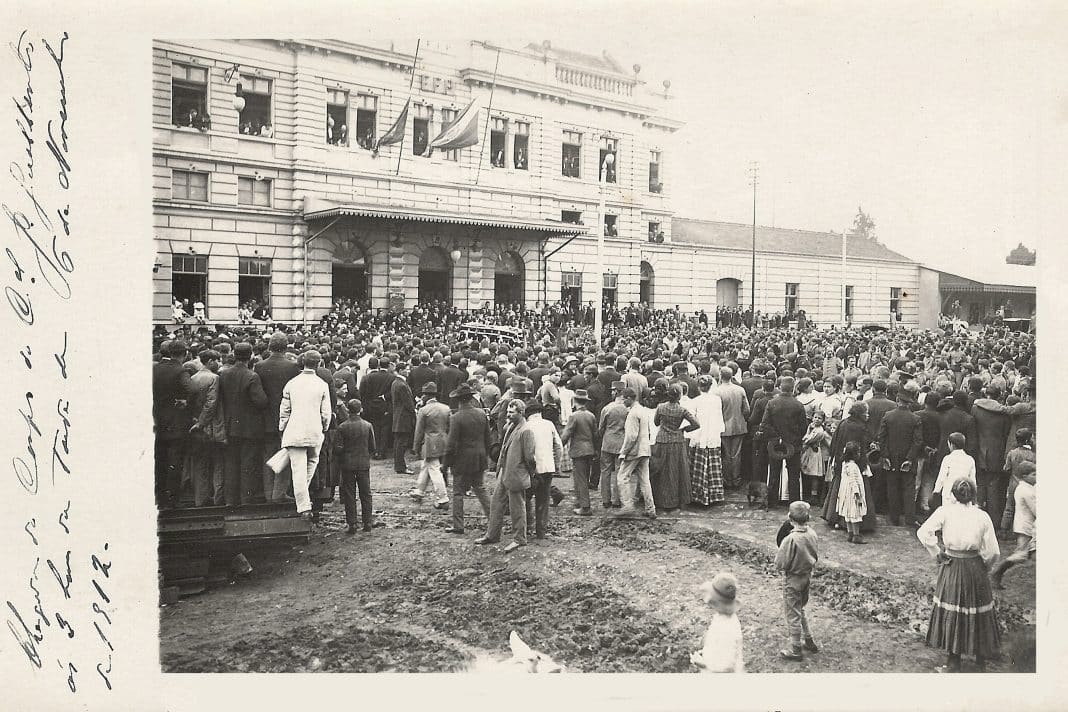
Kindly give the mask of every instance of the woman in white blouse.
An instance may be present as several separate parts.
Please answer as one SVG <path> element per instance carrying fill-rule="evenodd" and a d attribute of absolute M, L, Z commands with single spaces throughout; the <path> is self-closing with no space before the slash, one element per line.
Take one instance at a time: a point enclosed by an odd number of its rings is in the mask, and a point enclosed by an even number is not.
<path fill-rule="evenodd" d="M 976 486 L 970 479 L 960 478 L 953 483 L 951 490 L 954 501 L 949 501 L 935 510 L 917 532 L 918 539 L 938 561 L 939 569 L 933 597 L 933 607 L 926 639 L 927 645 L 947 650 L 947 664 L 938 670 L 944 672 L 961 672 L 961 655 L 974 655 L 978 669 L 983 671 L 987 659 L 999 653 L 1000 639 L 987 568 L 1000 553 L 994 526 L 988 514 L 975 505 Z"/>

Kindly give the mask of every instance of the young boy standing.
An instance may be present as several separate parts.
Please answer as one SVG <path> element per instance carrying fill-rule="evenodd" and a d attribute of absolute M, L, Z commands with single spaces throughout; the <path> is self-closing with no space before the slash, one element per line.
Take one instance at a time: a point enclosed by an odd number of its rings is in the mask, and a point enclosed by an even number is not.
<path fill-rule="evenodd" d="M 714 673 L 721 672 L 744 673 L 744 667 L 741 625 L 736 615 L 737 605 L 737 582 L 734 576 L 728 573 L 721 573 L 700 586 L 702 598 L 713 610 L 713 616 L 704 638 L 702 649 L 691 653 L 690 661 L 704 672 Z"/>
<path fill-rule="evenodd" d="M 810 505 L 802 501 L 795 501 L 789 505 L 789 519 L 792 525 L 792 531 L 784 537 L 779 546 L 775 561 L 776 568 L 784 573 L 783 588 L 785 616 L 790 637 L 790 646 L 779 653 L 787 660 L 799 661 L 803 659 L 802 649 L 815 653 L 819 650 L 811 635 L 804 609 L 808 601 L 812 571 L 818 559 L 817 540 L 816 534 L 809 529 Z"/>
<path fill-rule="evenodd" d="M 363 530 L 369 532 L 372 528 L 372 498 L 369 475 L 371 456 L 376 446 L 372 425 L 361 417 L 362 403 L 357 398 L 347 402 L 349 418 L 339 425 L 334 445 L 335 453 L 341 459 L 341 498 L 345 511 L 347 527 L 346 534 L 354 534 L 356 530 L 356 491 L 358 486 Z"/>

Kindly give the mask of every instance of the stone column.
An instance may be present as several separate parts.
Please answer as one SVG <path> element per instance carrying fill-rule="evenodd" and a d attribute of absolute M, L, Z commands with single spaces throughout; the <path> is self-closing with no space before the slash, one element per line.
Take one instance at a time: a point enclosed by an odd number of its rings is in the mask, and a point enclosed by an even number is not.
<path fill-rule="evenodd" d="M 405 249 L 403 240 L 399 233 L 395 233 L 390 236 L 387 264 L 387 304 L 392 307 L 394 294 L 401 294 L 404 298 L 404 308 L 411 308 L 415 303 L 417 296 L 406 294 L 405 281 Z"/>
<path fill-rule="evenodd" d="M 311 316 L 307 311 L 309 307 L 306 300 L 305 279 L 305 247 L 304 243 L 308 235 L 307 225 L 301 222 L 293 225 L 291 242 L 292 250 L 292 261 L 291 272 L 293 276 L 292 283 L 292 296 L 290 302 L 290 314 L 288 320 L 281 314 L 274 314 L 276 319 L 302 323 Z M 307 280 L 310 284 L 310 273 Z"/>
<path fill-rule="evenodd" d="M 467 299 L 467 309 L 478 309 L 486 299 L 484 295 L 484 271 L 483 248 L 482 241 L 476 239 L 472 243 L 468 252 Z"/>

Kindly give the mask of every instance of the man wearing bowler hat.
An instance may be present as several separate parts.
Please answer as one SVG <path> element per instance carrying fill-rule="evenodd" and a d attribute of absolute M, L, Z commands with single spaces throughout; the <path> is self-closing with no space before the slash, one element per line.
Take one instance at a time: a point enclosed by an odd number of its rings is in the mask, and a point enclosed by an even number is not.
<path fill-rule="evenodd" d="M 612 382 L 611 389 L 613 400 L 601 409 L 598 427 L 598 440 L 600 444 L 600 491 L 602 503 L 605 509 L 622 507 L 618 473 L 620 452 L 624 439 L 626 422 L 629 409 L 623 402 L 622 393 L 624 383 L 618 380 Z"/>
<path fill-rule="evenodd" d="M 475 393 L 471 386 L 465 383 L 450 393 L 450 398 L 457 403 L 457 411 L 450 416 L 446 452 L 446 461 L 452 471 L 452 525 L 446 529 L 446 533 L 464 534 L 464 492 L 469 488 L 474 492 L 488 520 L 490 513 L 490 501 L 483 484 L 483 475 L 488 466 L 488 454 L 490 446 L 490 435 L 489 420 L 483 409 L 477 406 L 474 400 Z"/>
<path fill-rule="evenodd" d="M 573 463 L 572 477 L 577 503 L 574 512 L 581 516 L 589 516 L 592 512 L 590 504 L 589 481 L 593 459 L 597 452 L 595 445 L 597 426 L 596 418 L 588 409 L 589 397 L 585 389 L 579 389 L 574 394 L 573 399 L 575 409 L 561 435 L 562 443 L 568 446 Z"/>

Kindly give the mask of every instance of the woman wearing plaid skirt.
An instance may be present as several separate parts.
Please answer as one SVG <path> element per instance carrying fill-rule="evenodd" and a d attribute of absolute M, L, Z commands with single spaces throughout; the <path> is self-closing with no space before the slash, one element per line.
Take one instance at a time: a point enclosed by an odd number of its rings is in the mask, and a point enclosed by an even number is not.
<path fill-rule="evenodd" d="M 962 478 L 953 483 L 952 492 L 956 502 L 948 502 L 937 509 L 917 532 L 918 539 L 939 562 L 938 575 L 934 590 L 933 605 L 926 641 L 929 646 L 943 648 L 948 654 L 946 665 L 939 668 L 939 672 L 961 672 L 961 655 L 974 656 L 978 670 L 983 671 L 987 659 L 999 653 L 1000 639 L 990 582 L 987 573 L 989 565 L 1000 553 L 993 524 L 988 514 L 975 505 L 975 485 L 969 480 Z M 942 543 L 938 541 L 937 532 L 942 532 Z"/>
<path fill-rule="evenodd" d="M 685 406 L 696 418 L 699 429 L 686 434 L 689 443 L 691 494 L 692 502 L 705 506 L 724 501 L 725 497 L 720 448 L 722 434 L 725 428 L 722 412 L 722 401 L 712 389 L 715 383 L 711 375 L 704 374 L 698 380 L 698 396 L 688 401 Z"/>

